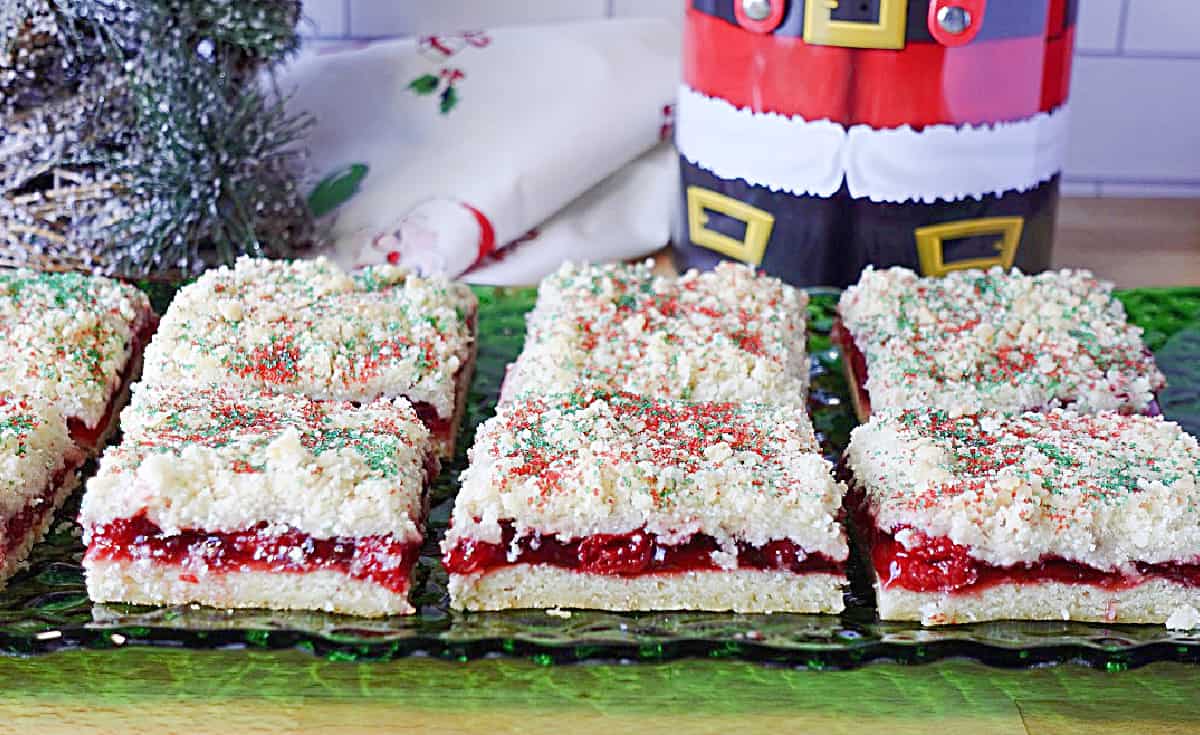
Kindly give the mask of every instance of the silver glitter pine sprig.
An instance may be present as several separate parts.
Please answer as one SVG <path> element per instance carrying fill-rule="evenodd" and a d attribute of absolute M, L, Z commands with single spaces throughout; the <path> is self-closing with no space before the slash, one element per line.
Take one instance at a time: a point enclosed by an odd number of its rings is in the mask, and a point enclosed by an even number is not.
<path fill-rule="evenodd" d="M 9 0 L 0 16 L 0 260 L 57 268 L 85 268 L 127 276 L 188 274 L 245 254 L 288 257 L 304 249 L 311 241 L 311 216 L 296 183 L 305 119 L 287 115 L 269 68 L 296 49 L 299 0 Z"/>

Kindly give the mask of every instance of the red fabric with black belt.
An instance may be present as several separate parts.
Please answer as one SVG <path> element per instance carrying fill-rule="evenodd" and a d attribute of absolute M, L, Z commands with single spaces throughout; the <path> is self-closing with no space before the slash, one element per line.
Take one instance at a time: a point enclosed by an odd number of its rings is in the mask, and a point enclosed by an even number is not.
<path fill-rule="evenodd" d="M 875 128 L 945 124 L 976 124 L 1018 120 L 1055 109 L 1066 101 L 1073 43 L 1072 5 L 1068 0 L 1051 0 L 1049 16 L 1039 35 L 1011 36 L 982 29 L 975 41 L 951 48 L 934 41 L 908 40 L 902 50 L 847 48 L 806 44 L 799 36 L 780 33 L 780 29 L 793 26 L 794 8 L 773 33 L 753 32 L 718 16 L 688 8 L 684 57 L 684 82 L 697 91 L 754 111 L 800 116 L 809 120 L 827 119 L 846 125 L 865 124 Z"/>

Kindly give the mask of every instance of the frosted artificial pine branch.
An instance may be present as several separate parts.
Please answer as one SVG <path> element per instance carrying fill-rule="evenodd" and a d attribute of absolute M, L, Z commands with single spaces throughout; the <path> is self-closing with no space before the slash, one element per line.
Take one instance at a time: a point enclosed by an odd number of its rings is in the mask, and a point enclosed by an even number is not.
<path fill-rule="evenodd" d="M 56 266 L 93 268 L 130 277 L 168 271 L 188 273 L 247 254 L 286 257 L 309 245 L 312 219 L 295 181 L 306 120 L 285 114 L 281 97 L 270 81 L 270 67 L 297 48 L 298 0 L 10 0 L 0 15 L 0 135 L 0 190 L 7 206 L 0 209 L 0 259 Z M 59 186 L 65 172 L 72 172 L 82 184 Z"/>

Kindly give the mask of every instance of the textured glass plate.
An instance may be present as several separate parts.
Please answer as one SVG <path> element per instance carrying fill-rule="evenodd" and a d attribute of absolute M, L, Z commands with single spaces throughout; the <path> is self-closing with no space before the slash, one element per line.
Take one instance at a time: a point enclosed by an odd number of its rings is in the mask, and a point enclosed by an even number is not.
<path fill-rule="evenodd" d="M 33 654 L 74 647 L 101 648 L 142 645 L 182 648 L 298 648 L 335 659 L 378 660 L 413 655 L 460 659 L 497 655 L 527 656 L 544 663 L 596 660 L 662 660 L 685 656 L 749 659 L 820 668 L 845 668 L 876 660 L 926 662 L 948 657 L 966 657 L 999 666 L 1024 666 L 1071 661 L 1117 669 L 1163 660 L 1200 662 L 1200 635 L 1173 634 L 1161 626 L 1107 626 L 1072 623 L 990 623 L 926 630 L 914 624 L 881 623 L 875 619 L 870 586 L 855 573 L 846 612 L 839 616 L 573 612 L 567 618 L 538 611 L 474 614 L 449 613 L 446 606 L 446 576 L 437 559 L 437 544 L 447 523 L 457 478 L 476 426 L 491 413 L 505 366 L 521 350 L 525 314 L 533 303 L 533 291 L 480 289 L 480 355 L 459 455 L 435 485 L 430 538 L 420 562 L 415 594 L 419 615 L 373 621 L 329 614 L 215 610 L 197 607 L 156 608 L 90 604 L 83 589 L 79 532 L 71 521 L 77 511 L 77 499 L 64 510 L 46 542 L 35 550 L 29 568 L 0 593 L 0 653 Z M 1147 328 L 1147 338 L 1173 384 L 1162 396 L 1167 415 L 1200 429 L 1200 289 L 1155 289 L 1122 293 L 1133 319 Z M 828 339 L 836 292 L 813 292 L 811 352 L 814 356 L 813 417 L 831 458 L 842 448 L 854 423 L 838 358 Z M 170 293 L 154 293 L 160 310 Z"/>

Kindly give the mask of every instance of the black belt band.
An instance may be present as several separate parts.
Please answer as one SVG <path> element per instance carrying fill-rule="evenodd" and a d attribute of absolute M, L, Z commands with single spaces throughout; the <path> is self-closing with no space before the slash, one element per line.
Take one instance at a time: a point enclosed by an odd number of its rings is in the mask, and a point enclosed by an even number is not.
<path fill-rule="evenodd" d="M 1001 265 L 998 244 L 1004 237 L 1003 227 L 992 233 L 960 237 L 953 234 L 954 224 L 985 219 L 992 222 L 1020 222 L 1019 236 L 1015 231 L 1012 264 L 1029 273 L 1050 267 L 1050 252 L 1058 193 L 1058 175 L 1032 189 L 951 202 L 878 203 L 850 197 L 846 186 L 830 197 L 798 196 L 735 180 L 722 179 L 681 157 L 683 212 L 693 205 L 705 209 L 695 224 L 684 222 L 679 242 L 672 245 L 680 270 L 690 267 L 710 268 L 726 257 L 751 262 L 795 285 L 844 287 L 857 281 L 862 268 L 869 263 L 879 267 L 899 265 L 921 272 L 929 270 L 930 257 L 922 258 L 921 241 L 936 240 L 937 261 L 949 266 L 995 259 L 994 265 Z M 758 235 L 751 229 L 759 219 L 766 220 Z M 748 243 L 744 248 L 720 247 L 735 242 Z M 950 230 L 945 238 L 937 237 L 938 230 Z M 711 247 L 715 233 L 718 249 Z"/>

